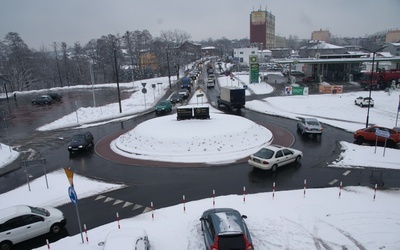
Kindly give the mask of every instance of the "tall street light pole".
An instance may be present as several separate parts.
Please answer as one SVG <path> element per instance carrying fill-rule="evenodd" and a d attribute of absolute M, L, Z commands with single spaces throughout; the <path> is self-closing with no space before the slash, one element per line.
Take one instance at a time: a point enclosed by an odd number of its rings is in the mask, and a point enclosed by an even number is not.
<path fill-rule="evenodd" d="M 374 70 L 375 54 L 386 47 L 387 46 L 382 46 L 376 50 L 372 51 L 365 49 L 366 50 L 372 53 L 373 53 L 373 57 L 372 64 L 370 80 L 369 89 L 369 99 L 371 99 L 372 85 Z M 367 108 L 366 125 L 366 129 L 369 125 L 369 121 L 370 105 L 369 104 Z"/>

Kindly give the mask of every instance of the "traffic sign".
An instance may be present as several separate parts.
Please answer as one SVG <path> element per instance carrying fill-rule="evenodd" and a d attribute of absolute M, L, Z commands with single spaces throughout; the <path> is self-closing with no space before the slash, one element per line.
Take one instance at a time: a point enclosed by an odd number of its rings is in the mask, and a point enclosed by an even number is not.
<path fill-rule="evenodd" d="M 71 200 L 75 205 L 78 203 L 78 198 L 76 193 L 73 187 L 74 186 L 70 186 L 68 189 L 68 193 Z"/>
<path fill-rule="evenodd" d="M 142 88 L 142 93 L 145 94 L 147 93 L 147 89 L 146 88 Z"/>
<path fill-rule="evenodd" d="M 146 82 L 142 82 L 141 84 L 144 88 L 145 87 L 147 83 Z"/>
<path fill-rule="evenodd" d="M 200 97 L 204 96 L 204 94 L 197 94 L 196 97 Z"/>
<path fill-rule="evenodd" d="M 377 128 L 375 131 L 376 136 L 384 137 L 385 138 L 389 138 L 390 136 L 390 135 L 389 131 L 385 130 L 382 130 Z"/>

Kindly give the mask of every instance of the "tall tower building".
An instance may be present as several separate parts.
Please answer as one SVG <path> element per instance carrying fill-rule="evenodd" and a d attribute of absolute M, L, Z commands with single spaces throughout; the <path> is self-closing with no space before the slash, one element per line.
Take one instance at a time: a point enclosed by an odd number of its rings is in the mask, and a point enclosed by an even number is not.
<path fill-rule="evenodd" d="M 260 10 L 256 11 L 252 11 L 250 15 L 250 44 L 257 44 L 261 50 L 264 49 L 270 49 L 275 48 L 275 16 L 267 11 Z"/>

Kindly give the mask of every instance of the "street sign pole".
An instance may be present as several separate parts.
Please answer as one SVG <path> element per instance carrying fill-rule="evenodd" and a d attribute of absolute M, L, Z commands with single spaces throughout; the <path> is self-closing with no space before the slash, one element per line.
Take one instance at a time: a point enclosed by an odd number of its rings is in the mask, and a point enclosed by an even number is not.
<path fill-rule="evenodd" d="M 81 224 L 79 211 L 78 206 L 78 198 L 73 186 L 70 186 L 68 190 L 68 193 L 71 200 L 74 204 L 76 209 L 77 216 L 79 229 L 80 231 L 82 243 L 84 243 L 83 233 L 82 232 L 82 228 Z"/>

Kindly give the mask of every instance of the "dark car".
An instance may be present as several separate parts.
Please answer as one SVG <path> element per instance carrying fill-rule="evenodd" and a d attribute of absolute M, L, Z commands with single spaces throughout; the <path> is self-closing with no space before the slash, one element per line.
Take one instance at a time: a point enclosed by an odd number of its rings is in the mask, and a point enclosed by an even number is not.
<path fill-rule="evenodd" d="M 58 93 L 50 93 L 46 94 L 49 95 L 53 100 L 57 101 L 61 101 L 62 99 L 62 95 Z"/>
<path fill-rule="evenodd" d="M 175 93 L 171 95 L 170 100 L 171 103 L 181 103 L 183 100 L 183 98 L 179 93 L 175 92 Z"/>
<path fill-rule="evenodd" d="M 162 100 L 157 104 L 155 108 L 156 112 L 156 115 L 169 113 L 170 112 L 172 111 L 172 103 L 168 100 Z"/>
<path fill-rule="evenodd" d="M 43 95 L 41 96 L 36 98 L 31 101 L 32 104 L 50 104 L 54 101 L 53 100 L 49 95 Z"/>
<path fill-rule="evenodd" d="M 68 146 L 68 150 L 70 153 L 82 151 L 87 151 L 94 146 L 93 140 L 94 140 L 93 136 L 88 130 L 87 132 L 76 134 L 72 136 L 71 141 L 70 141 Z"/>
<path fill-rule="evenodd" d="M 247 216 L 240 214 L 237 210 L 229 208 L 216 208 L 204 211 L 202 217 L 200 218 L 201 224 L 201 229 L 203 233 L 206 249 L 212 250 L 225 249 L 252 250 L 254 249 L 249 231 L 244 220 Z"/>

